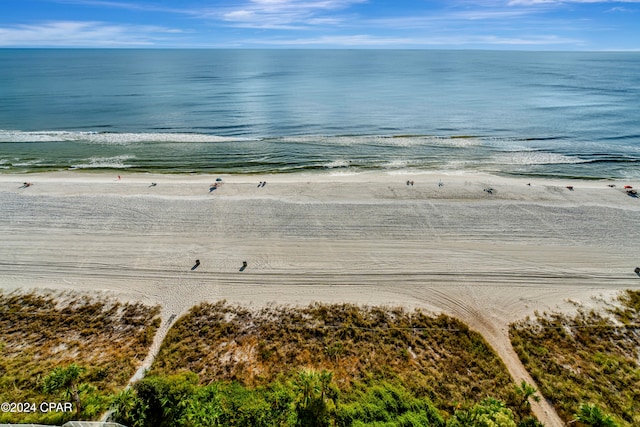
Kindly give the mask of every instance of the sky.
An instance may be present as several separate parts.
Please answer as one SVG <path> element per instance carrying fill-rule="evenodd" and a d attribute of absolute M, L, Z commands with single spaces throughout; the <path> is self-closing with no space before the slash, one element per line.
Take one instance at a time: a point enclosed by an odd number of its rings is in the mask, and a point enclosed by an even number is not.
<path fill-rule="evenodd" d="M 0 0 L 0 47 L 141 48 L 341 48 L 438 49 L 552 50 L 640 50 L 640 0 L 615 1 L 597 0 L 275 0 L 10 0 Z"/>

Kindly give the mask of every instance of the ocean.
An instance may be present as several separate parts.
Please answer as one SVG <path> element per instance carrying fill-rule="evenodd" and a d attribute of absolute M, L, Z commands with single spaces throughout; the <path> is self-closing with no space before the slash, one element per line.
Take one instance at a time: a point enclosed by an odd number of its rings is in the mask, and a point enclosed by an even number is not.
<path fill-rule="evenodd" d="M 390 173 L 481 172 L 518 176 L 606 179 L 640 179 L 640 52 L 539 52 L 432 50 L 188 50 L 0 49 L 0 174 L 63 170 L 236 174 L 315 172 L 346 174 L 385 171 Z"/>

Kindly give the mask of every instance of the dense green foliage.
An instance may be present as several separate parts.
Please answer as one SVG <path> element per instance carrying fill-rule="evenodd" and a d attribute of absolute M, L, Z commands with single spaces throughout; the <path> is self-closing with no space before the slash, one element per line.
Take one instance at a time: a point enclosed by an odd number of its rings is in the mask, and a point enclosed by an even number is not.
<path fill-rule="evenodd" d="M 574 420 L 591 427 L 618 427 L 619 425 L 613 418 L 612 416 L 603 412 L 599 407 L 592 405 L 582 404 L 579 409 Z"/>
<path fill-rule="evenodd" d="M 16 294 L 4 295 L 0 293 L 0 402 L 72 402 L 74 410 L 70 412 L 0 413 L 0 422 L 17 423 L 35 422 L 60 424 L 70 419 L 94 419 L 109 407 L 111 394 L 121 390 L 135 371 L 147 352 L 160 321 L 158 307 L 152 308 L 139 304 L 125 304 L 114 302 L 99 302 L 86 297 L 67 297 L 65 303 L 50 297 L 33 294 Z"/>
<path fill-rule="evenodd" d="M 627 291 L 620 298 L 620 307 L 613 310 L 606 316 L 592 312 L 580 311 L 573 317 L 557 314 L 539 316 L 535 319 L 512 325 L 510 332 L 513 345 L 520 358 L 539 386 L 542 394 L 553 402 L 559 414 L 566 422 L 577 420 L 576 425 L 607 425 L 640 426 L 640 321 L 640 291 Z M 586 412 L 588 408 L 592 408 L 591 412 L 594 417 L 601 415 L 609 424 L 588 423 Z"/>
<path fill-rule="evenodd" d="M 343 397 L 344 402 L 339 405 L 336 414 L 336 425 L 341 427 L 382 425 L 393 426 L 445 426 L 442 417 L 435 407 L 427 400 L 417 398 L 400 385 L 385 381 L 381 382 L 368 385 L 361 385 L 355 388 L 352 393 Z"/>
<path fill-rule="evenodd" d="M 215 382 L 205 385 L 199 385 L 198 377 L 192 373 L 185 373 L 164 377 L 151 375 L 135 385 L 133 389 L 120 393 L 115 402 L 114 420 L 132 427 L 215 427 L 221 426 L 250 427 L 284 426 L 297 427 L 323 427 L 327 426 L 348 427 L 430 427 L 541 427 L 533 418 L 526 418 L 517 423 L 517 416 L 500 401 L 488 398 L 465 409 L 461 408 L 446 420 L 429 400 L 418 398 L 397 382 L 383 380 L 354 384 L 349 391 L 339 390 L 332 382 L 332 375 L 327 371 L 316 371 L 302 368 L 287 379 L 278 380 L 266 386 L 249 388 L 236 383 Z"/>

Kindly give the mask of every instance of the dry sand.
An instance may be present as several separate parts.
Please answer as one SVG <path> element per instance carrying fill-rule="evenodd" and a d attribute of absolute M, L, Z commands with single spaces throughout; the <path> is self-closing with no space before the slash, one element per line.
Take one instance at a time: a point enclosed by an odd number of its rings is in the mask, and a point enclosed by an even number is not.
<path fill-rule="evenodd" d="M 225 176 L 222 186 L 209 192 L 216 176 L 124 174 L 119 181 L 115 174 L 76 172 L 0 176 L 0 241 L 0 289 L 42 289 L 86 291 L 162 305 L 165 320 L 181 314 L 199 302 L 223 299 L 245 305 L 306 304 L 315 301 L 419 307 L 456 316 L 484 335 L 507 364 L 516 380 L 529 379 L 508 342 L 507 324 L 538 311 L 572 309 L 573 301 L 589 306 L 598 298 L 609 299 L 621 289 L 640 287 L 640 278 L 633 271 L 640 262 L 640 199 L 630 197 L 622 190 L 624 185 L 640 186 L 639 182 L 524 180 L 485 175 L 431 173 L 412 175 L 378 173 L 353 175 L 304 174 L 263 176 Z M 537 414 L 548 426 L 562 425 L 548 407 L 535 407 Z M 25 180 L 34 183 L 29 188 L 19 188 Z M 197 258 L 201 263 L 196 270 L 190 270 Z M 243 260 L 249 264 L 240 272 Z"/>

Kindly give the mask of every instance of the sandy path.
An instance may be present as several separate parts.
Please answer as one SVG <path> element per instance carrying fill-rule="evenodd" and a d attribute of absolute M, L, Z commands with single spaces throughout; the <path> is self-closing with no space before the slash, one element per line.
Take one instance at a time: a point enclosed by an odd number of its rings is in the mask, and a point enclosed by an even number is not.
<path fill-rule="evenodd" d="M 224 185 L 209 193 L 212 177 L 124 175 L 121 181 L 103 174 L 60 173 L 23 176 L 0 175 L 0 198 L 4 220 L 0 224 L 0 287 L 7 289 L 73 289 L 162 304 L 164 321 L 152 350 L 156 351 L 171 320 L 199 302 L 222 299 L 247 305 L 304 304 L 315 301 L 419 307 L 456 316 L 484 335 L 502 358 L 515 379 L 533 383 L 512 350 L 507 334 L 508 323 L 538 311 L 572 308 L 571 300 L 591 305 L 593 296 L 611 297 L 616 291 L 640 285 L 640 279 L 633 272 L 639 251 L 640 200 L 628 197 L 620 187 L 610 188 L 603 182 L 572 182 L 575 191 L 568 190 L 563 182 L 514 180 L 490 176 L 444 175 L 401 176 L 378 174 L 349 176 L 303 175 L 225 178 Z M 548 426 L 563 425 L 545 401 L 534 407 L 537 416 Z M 18 188 L 24 180 L 35 184 L 28 188 Z M 201 259 L 201 265 L 191 272 L 195 259 Z M 267 186 L 258 189 L 257 182 L 267 180 Z M 407 178 L 416 181 L 414 186 L 406 186 Z M 249 268 L 238 271 L 246 259 Z"/>

